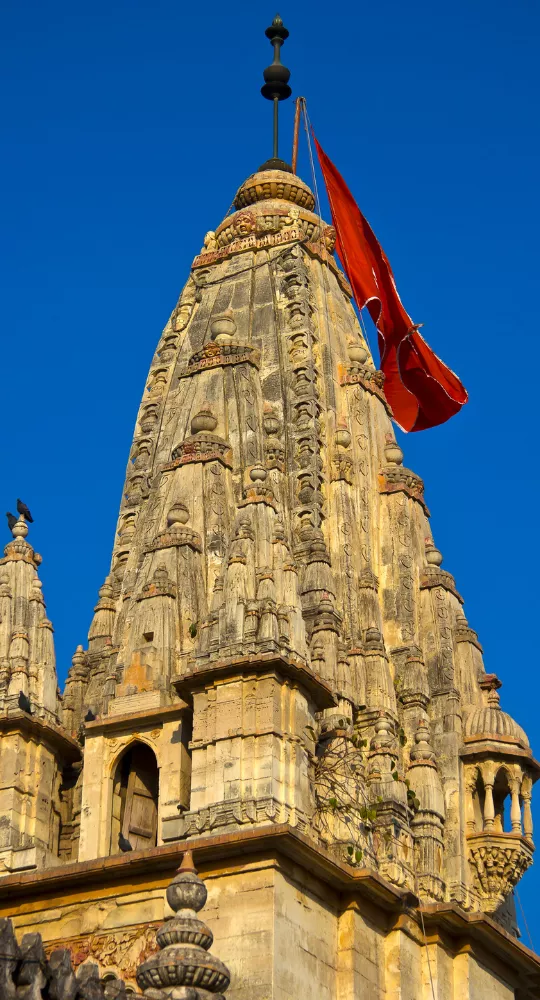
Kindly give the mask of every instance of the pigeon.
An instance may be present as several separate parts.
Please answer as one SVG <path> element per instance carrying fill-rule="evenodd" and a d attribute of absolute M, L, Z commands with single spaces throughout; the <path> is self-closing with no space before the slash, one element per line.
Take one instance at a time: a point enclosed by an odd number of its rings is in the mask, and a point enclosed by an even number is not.
<path fill-rule="evenodd" d="M 18 697 L 18 707 L 23 711 L 31 715 L 31 706 L 30 702 L 28 698 L 21 690 Z"/>
<path fill-rule="evenodd" d="M 133 850 L 132 846 L 128 839 L 120 832 L 118 838 L 118 842 L 121 852 L 128 852 Z"/>
<path fill-rule="evenodd" d="M 26 504 L 19 499 L 17 499 L 17 510 L 20 515 L 25 518 L 26 521 L 33 523 L 33 519 L 29 509 Z"/>
<path fill-rule="evenodd" d="M 94 714 L 90 708 L 89 708 L 84 718 L 85 723 L 86 722 L 90 722 L 95 720 L 96 719 L 96 715 Z"/>
<path fill-rule="evenodd" d="M 17 522 L 17 517 L 10 512 L 6 512 L 6 516 L 8 524 L 9 529 L 12 531 L 14 527 Z"/>

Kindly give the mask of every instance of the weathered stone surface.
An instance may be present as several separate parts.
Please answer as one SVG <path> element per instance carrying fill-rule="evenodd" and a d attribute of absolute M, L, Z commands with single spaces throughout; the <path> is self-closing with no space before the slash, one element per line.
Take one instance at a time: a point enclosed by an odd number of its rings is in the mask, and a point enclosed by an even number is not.
<path fill-rule="evenodd" d="M 454 907 L 467 934 L 466 913 L 488 913 L 512 931 L 512 888 L 533 857 L 531 795 L 539 770 L 522 729 L 498 706 L 498 679 L 485 672 L 479 640 L 464 616 L 462 598 L 433 540 L 422 479 L 407 467 L 394 435 L 384 387 L 350 303 L 350 290 L 332 256 L 335 234 L 313 213 L 313 196 L 302 180 L 272 169 L 251 176 L 236 195 L 235 211 L 208 235 L 153 357 L 131 447 L 109 574 L 98 594 L 86 650 L 77 648 L 61 703 L 56 687 L 52 636 L 37 578 L 38 557 L 25 539 L 28 525 L 19 520 L 0 566 L 0 859 L 6 872 L 115 857 L 122 847 L 130 857 L 188 838 L 234 838 L 283 826 L 306 838 L 314 852 L 357 876 L 365 869 L 392 899 L 409 899 L 408 916 L 391 925 L 381 918 L 384 903 L 344 898 L 297 857 L 249 856 L 244 868 L 228 867 L 226 846 L 208 880 L 217 949 L 232 971 L 232 1000 L 288 1000 L 305 994 L 335 1000 L 367 995 L 378 1000 L 431 1000 L 428 969 L 435 970 L 439 1000 L 509 999 L 522 980 L 504 968 L 426 941 L 414 905 Z M 162 884 L 148 880 L 110 893 L 105 875 L 91 899 L 56 900 L 52 908 L 17 913 L 18 928 L 41 932 L 46 943 L 69 941 L 76 966 L 92 961 L 132 985 L 140 962 L 148 1000 L 191 1000 L 225 988 L 221 964 L 205 955 L 213 936 L 195 914 L 171 918 L 158 933 L 160 955 L 153 956 L 155 925 L 166 915 Z M 96 979 L 87 973 L 78 990 L 96 991 Z"/>

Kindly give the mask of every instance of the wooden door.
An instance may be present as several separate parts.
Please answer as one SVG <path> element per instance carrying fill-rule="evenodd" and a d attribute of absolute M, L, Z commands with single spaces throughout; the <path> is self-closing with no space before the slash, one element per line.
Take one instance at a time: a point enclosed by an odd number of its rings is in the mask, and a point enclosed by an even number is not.
<path fill-rule="evenodd" d="M 138 744 L 131 750 L 124 811 L 122 821 L 122 833 L 128 840 L 134 850 L 155 846 L 157 838 L 158 786 L 158 770 L 155 756 L 148 747 Z"/>

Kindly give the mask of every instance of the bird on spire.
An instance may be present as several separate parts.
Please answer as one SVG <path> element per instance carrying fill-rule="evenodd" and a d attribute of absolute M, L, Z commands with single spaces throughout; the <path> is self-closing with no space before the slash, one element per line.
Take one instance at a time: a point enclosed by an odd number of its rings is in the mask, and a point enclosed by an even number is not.
<path fill-rule="evenodd" d="M 14 531 L 13 530 L 14 527 L 17 522 L 17 517 L 10 512 L 6 512 L 6 516 L 8 524 L 10 531 Z"/>
<path fill-rule="evenodd" d="M 17 510 L 20 516 L 24 517 L 25 520 L 33 524 L 33 518 L 27 505 L 21 500 L 17 498 Z"/>

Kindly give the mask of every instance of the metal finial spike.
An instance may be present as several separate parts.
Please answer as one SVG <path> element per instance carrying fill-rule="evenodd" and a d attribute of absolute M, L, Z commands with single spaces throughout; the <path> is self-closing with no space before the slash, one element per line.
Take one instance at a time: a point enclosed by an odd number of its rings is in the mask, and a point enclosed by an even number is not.
<path fill-rule="evenodd" d="M 280 50 L 283 43 L 289 36 L 289 32 L 284 26 L 281 18 L 278 13 L 271 24 L 265 31 L 266 36 L 274 47 L 274 59 L 272 64 L 265 69 L 264 74 L 265 83 L 261 89 L 262 95 L 267 99 L 273 101 L 274 109 L 273 159 L 278 160 L 278 108 L 279 102 L 290 97 L 292 91 L 288 84 L 290 72 L 281 62 Z"/>

